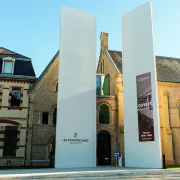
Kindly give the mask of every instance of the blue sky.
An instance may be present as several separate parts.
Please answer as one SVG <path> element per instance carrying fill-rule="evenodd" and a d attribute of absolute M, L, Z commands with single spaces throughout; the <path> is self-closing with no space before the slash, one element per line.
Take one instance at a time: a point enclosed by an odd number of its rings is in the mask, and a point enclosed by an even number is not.
<path fill-rule="evenodd" d="M 100 40 L 99 42 L 100 32 L 109 32 L 109 49 L 118 50 L 122 50 L 121 39 L 121 16 L 125 13 L 147 2 L 147 0 L 5 0 L 1 1 L 0 10 L 0 47 L 4 47 L 31 58 L 35 69 L 36 74 L 38 77 L 55 54 L 59 48 L 60 26 L 60 7 L 64 6 L 95 14 L 97 23 L 97 62 L 99 57 L 100 47 Z M 154 31 L 155 45 L 155 49 L 156 55 L 159 55 L 175 57 L 180 57 L 180 13 L 179 9 L 180 5 L 180 0 L 152 0 L 153 10 Z"/>

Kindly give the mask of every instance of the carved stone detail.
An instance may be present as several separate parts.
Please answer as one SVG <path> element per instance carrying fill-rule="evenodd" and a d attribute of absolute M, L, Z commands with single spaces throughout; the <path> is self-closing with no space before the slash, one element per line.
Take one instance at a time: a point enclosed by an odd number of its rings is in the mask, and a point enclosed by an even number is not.
<path fill-rule="evenodd" d="M 101 131 L 105 130 L 106 131 L 110 133 L 112 139 L 113 138 L 117 139 L 117 126 L 105 125 L 99 125 L 97 128 L 97 134 Z"/>
<path fill-rule="evenodd" d="M 120 125 L 120 132 L 123 133 L 124 133 L 124 126 L 122 125 Z"/>

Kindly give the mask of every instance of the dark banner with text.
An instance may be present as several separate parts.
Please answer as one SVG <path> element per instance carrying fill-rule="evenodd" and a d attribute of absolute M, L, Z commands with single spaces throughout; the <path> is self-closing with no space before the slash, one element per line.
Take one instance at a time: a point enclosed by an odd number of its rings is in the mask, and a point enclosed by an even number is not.
<path fill-rule="evenodd" d="M 138 118 L 139 137 L 139 140 L 140 142 L 145 141 L 153 141 L 155 140 L 154 135 L 154 128 L 153 115 L 153 111 L 152 94 L 151 77 L 151 73 L 147 73 L 145 74 L 144 74 L 136 76 L 137 92 L 137 100 Z"/>

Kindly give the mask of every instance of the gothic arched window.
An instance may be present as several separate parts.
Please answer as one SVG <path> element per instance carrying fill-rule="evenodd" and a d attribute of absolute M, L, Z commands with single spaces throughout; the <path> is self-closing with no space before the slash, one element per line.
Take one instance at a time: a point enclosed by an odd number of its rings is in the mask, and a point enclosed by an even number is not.
<path fill-rule="evenodd" d="M 109 124 L 110 122 L 110 117 L 109 108 L 106 104 L 102 104 L 100 107 L 99 116 L 99 123 L 102 124 Z"/>

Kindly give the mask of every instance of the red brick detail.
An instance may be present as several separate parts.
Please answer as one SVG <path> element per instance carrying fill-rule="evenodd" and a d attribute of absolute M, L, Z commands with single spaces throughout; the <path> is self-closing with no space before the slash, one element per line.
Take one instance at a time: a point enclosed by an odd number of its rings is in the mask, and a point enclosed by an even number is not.
<path fill-rule="evenodd" d="M 19 123 L 11 120 L 1 119 L 0 118 L 0 123 L 6 123 L 11 124 L 17 126 L 19 125 Z"/>

